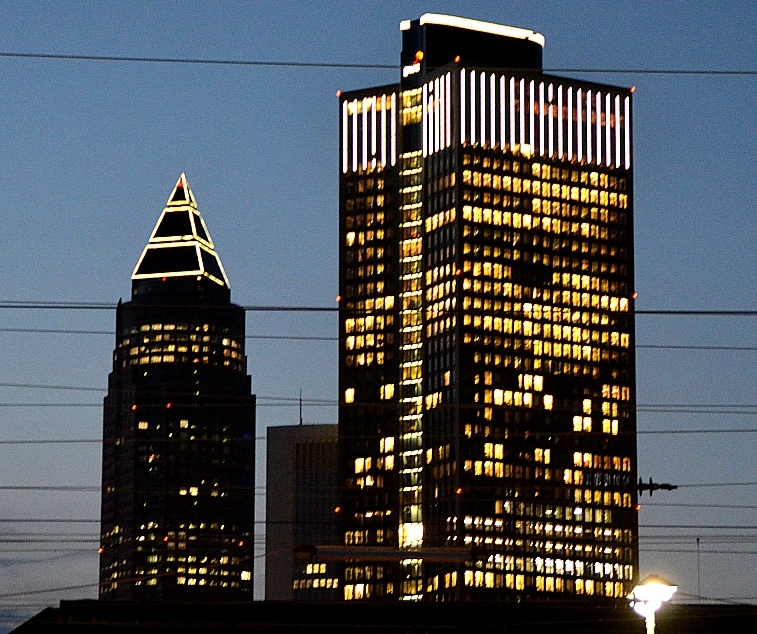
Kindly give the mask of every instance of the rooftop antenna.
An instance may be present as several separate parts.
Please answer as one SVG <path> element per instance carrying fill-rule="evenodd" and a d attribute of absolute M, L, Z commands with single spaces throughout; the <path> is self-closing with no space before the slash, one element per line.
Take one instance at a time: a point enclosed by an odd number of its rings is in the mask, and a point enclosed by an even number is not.
<path fill-rule="evenodd" d="M 303 411 L 302 388 L 300 388 L 299 395 L 299 425 L 302 426 L 303 424 Z"/>

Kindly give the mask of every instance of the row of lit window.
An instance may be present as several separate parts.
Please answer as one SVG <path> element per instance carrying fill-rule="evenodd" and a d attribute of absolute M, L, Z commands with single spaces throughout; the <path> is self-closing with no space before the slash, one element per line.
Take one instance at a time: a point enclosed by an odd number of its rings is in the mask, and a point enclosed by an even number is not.
<path fill-rule="evenodd" d="M 345 348 L 348 350 L 358 350 L 364 348 L 381 348 L 385 342 L 385 335 L 381 333 L 367 333 L 369 334 L 355 336 L 351 335 L 345 338 Z M 386 342 L 391 344 L 392 338 L 391 333 L 386 336 Z"/>
<path fill-rule="evenodd" d="M 382 280 L 377 282 L 370 282 L 363 284 L 353 284 L 347 285 L 346 292 L 346 298 L 370 296 L 370 295 L 383 294 L 385 285 Z M 349 305 L 348 308 L 352 308 Z"/>
<path fill-rule="evenodd" d="M 540 573 L 575 576 L 592 576 L 596 578 L 618 579 L 630 581 L 633 579 L 633 566 L 628 564 L 593 561 L 586 561 L 579 559 L 544 557 L 519 557 L 497 553 L 488 557 L 487 561 L 477 560 L 475 569 L 497 570 Z"/>
<path fill-rule="evenodd" d="M 362 197 L 352 198 L 345 199 L 345 210 L 349 212 L 377 208 L 383 208 L 385 203 L 385 197 L 382 193 L 377 195 L 370 195 Z"/>
<path fill-rule="evenodd" d="M 547 577 L 539 575 L 533 578 L 533 587 L 536 591 L 594 595 L 601 595 L 609 597 L 624 598 L 628 591 L 624 583 L 619 581 L 615 582 L 611 581 L 603 582 L 590 579 L 565 579 L 561 577 Z M 525 576 L 521 574 L 505 573 L 507 574 L 478 571 L 465 571 L 465 585 L 470 587 L 493 588 L 504 588 L 518 590 L 525 590 L 526 586 Z"/>
<path fill-rule="evenodd" d="M 361 193 L 369 192 L 375 190 L 381 191 L 384 190 L 385 182 L 383 178 L 372 178 L 352 179 L 346 179 L 344 185 L 346 193 L 350 194 L 354 192 Z"/>
<path fill-rule="evenodd" d="M 383 247 L 362 247 L 360 248 L 352 249 L 346 253 L 347 272 L 357 270 L 359 271 L 360 267 L 356 267 L 352 264 L 355 262 L 361 263 L 366 262 L 370 262 L 376 260 L 381 260 L 384 256 L 385 251 Z M 378 273 L 383 272 L 383 265 L 378 268 Z"/>
<path fill-rule="evenodd" d="M 346 355 L 345 359 L 345 363 L 347 367 L 378 365 L 384 364 L 385 360 L 385 352 L 369 352 L 350 355 Z"/>
<path fill-rule="evenodd" d="M 354 470 L 355 474 L 366 473 L 370 471 L 374 466 L 376 470 L 392 470 L 394 467 L 394 455 L 391 454 L 384 457 L 371 458 L 373 457 L 357 458 L 354 461 Z"/>
<path fill-rule="evenodd" d="M 471 153 L 465 152 L 463 156 L 463 166 L 472 165 L 480 165 L 485 169 L 499 170 L 516 173 L 529 174 L 543 180 L 558 180 L 564 182 L 570 182 L 586 184 L 590 184 L 595 187 L 626 190 L 626 179 L 600 172 L 575 169 L 569 169 L 563 166 L 550 165 L 545 163 L 520 161 L 507 157 L 483 155 L 479 153 Z"/>
<path fill-rule="evenodd" d="M 467 546 L 483 546 L 489 548 L 494 547 L 498 548 L 504 546 L 504 538 L 492 536 L 486 533 L 501 533 L 535 537 L 553 537 L 557 539 L 579 540 L 584 539 L 595 543 L 616 541 L 620 543 L 625 543 L 622 539 L 615 536 L 620 530 L 598 526 L 594 528 L 588 525 L 577 524 L 557 525 L 532 521 L 516 520 L 506 530 L 494 528 L 490 528 L 485 532 L 468 533 L 463 536 L 463 543 Z M 571 552 L 574 547 L 574 543 L 564 544 L 558 542 L 555 546 L 558 550 L 563 547 L 566 552 Z M 453 536 L 453 541 L 457 541 L 457 536 Z"/>
<path fill-rule="evenodd" d="M 374 224 L 379 225 L 384 225 L 385 217 L 384 212 L 370 212 L 370 213 L 351 215 L 347 215 L 345 218 L 345 225 L 346 229 L 360 228 L 367 227 L 372 227 Z"/>
<path fill-rule="evenodd" d="M 216 346 L 193 344 L 191 346 L 162 343 L 162 345 L 144 346 L 137 346 L 129 348 L 129 356 L 134 357 L 147 354 L 182 353 L 186 354 L 190 351 L 195 354 L 210 352 L 211 348 Z M 240 359 L 244 357 L 243 353 L 225 347 L 223 350 L 223 356 L 235 359 Z"/>
<path fill-rule="evenodd" d="M 453 206 L 452 208 L 432 214 L 425 219 L 425 229 L 427 233 L 442 227 L 455 221 L 456 217 L 456 210 Z"/>
<path fill-rule="evenodd" d="M 359 246 L 377 240 L 383 240 L 385 233 L 383 229 L 376 229 L 378 230 L 356 231 L 358 232 L 353 231 L 347 232 L 345 238 L 345 243 L 347 247 L 352 247 L 356 242 Z"/>
<path fill-rule="evenodd" d="M 573 186 L 567 184 L 553 183 L 507 175 L 501 175 L 483 172 L 463 170 L 463 185 L 489 188 L 497 191 L 528 195 L 547 197 L 559 200 L 598 204 L 605 206 L 618 207 L 622 209 L 627 208 L 628 198 L 626 194 L 613 192 L 601 189 Z"/>
<path fill-rule="evenodd" d="M 385 586 L 376 584 L 376 590 L 374 590 L 374 584 L 347 584 L 344 588 L 344 600 L 358 600 L 367 599 L 376 594 L 380 596 L 384 594 L 391 595 L 394 593 L 394 585 L 391 581 L 385 584 Z"/>
<path fill-rule="evenodd" d="M 329 578 L 321 579 L 315 578 L 317 579 L 297 579 L 293 581 L 293 590 L 322 589 L 335 589 L 339 587 L 339 580 L 336 578 Z"/>

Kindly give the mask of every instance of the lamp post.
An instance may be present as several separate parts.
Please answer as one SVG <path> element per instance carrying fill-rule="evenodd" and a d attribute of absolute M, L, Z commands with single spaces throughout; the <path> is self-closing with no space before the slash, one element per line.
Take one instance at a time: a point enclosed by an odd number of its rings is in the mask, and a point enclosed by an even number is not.
<path fill-rule="evenodd" d="M 678 587 L 659 577 L 655 576 L 649 576 L 633 589 L 629 597 L 630 605 L 636 613 L 645 618 L 646 624 L 646 634 L 655 634 L 655 612 L 660 609 L 662 603 L 670 600 Z"/>

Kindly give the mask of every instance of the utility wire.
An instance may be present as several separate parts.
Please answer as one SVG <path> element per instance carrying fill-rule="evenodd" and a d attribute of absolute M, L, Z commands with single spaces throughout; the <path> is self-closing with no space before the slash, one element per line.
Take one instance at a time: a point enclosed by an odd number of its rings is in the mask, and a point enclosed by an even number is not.
<path fill-rule="evenodd" d="M 0 309 L 28 309 L 51 310 L 114 310 L 117 306 L 113 303 L 95 302 L 57 302 L 28 300 L 0 300 Z M 638 310 L 631 312 L 616 313 L 623 316 L 642 315 L 675 316 L 722 316 L 753 317 L 757 316 L 757 310 L 669 310 Z M 305 306 L 249 305 L 240 307 L 247 312 L 324 312 L 331 313 L 340 311 L 340 307 Z"/>
<path fill-rule="evenodd" d="M 757 346 L 706 346 L 667 344 L 636 344 L 635 349 L 665 349 L 729 351 L 757 351 Z M 14 328 L 0 327 L 0 332 L 6 332 L 40 334 L 75 334 L 115 336 L 115 331 L 105 330 L 52 329 L 28 328 Z M 246 340 L 282 340 L 305 341 L 338 341 L 339 337 L 321 336 L 299 336 L 277 335 L 245 335 Z"/>
<path fill-rule="evenodd" d="M 399 66 L 394 64 L 334 62 L 275 61 L 267 60 L 252 60 L 166 57 L 124 56 L 83 54 L 27 53 L 0 51 L 0 58 L 19 59 L 34 59 L 66 61 L 128 62 L 135 63 L 205 65 L 251 67 L 312 68 L 324 69 L 393 70 L 399 71 Z M 705 69 L 631 69 L 609 68 L 566 68 L 555 67 L 542 69 L 546 73 L 628 74 L 713 76 L 757 76 L 757 71 L 749 70 Z M 532 72 L 533 69 L 506 68 L 501 70 Z"/>

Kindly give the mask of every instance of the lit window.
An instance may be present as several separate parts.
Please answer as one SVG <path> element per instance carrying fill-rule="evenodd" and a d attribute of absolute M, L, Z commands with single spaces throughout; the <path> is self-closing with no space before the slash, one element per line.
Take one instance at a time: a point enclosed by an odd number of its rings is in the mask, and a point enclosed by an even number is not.
<path fill-rule="evenodd" d="M 354 402 L 355 392 L 355 388 L 347 388 L 345 391 L 345 403 L 350 403 Z"/>

